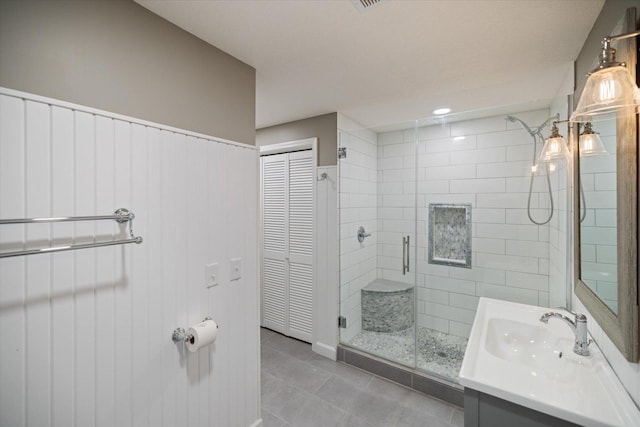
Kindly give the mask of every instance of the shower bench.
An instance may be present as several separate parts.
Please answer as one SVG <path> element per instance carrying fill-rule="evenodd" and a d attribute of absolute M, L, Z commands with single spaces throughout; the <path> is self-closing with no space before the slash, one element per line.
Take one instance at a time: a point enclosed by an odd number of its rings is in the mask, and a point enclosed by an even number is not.
<path fill-rule="evenodd" d="M 383 332 L 395 332 L 404 330 L 414 325 L 414 289 L 413 285 L 384 279 L 378 279 L 361 288 L 362 325 L 362 329 L 366 331 Z"/>

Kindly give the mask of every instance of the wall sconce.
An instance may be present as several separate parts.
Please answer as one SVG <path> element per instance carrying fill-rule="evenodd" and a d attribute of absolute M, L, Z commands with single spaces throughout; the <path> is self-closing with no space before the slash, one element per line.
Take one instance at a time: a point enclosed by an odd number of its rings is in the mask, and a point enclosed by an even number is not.
<path fill-rule="evenodd" d="M 563 123 L 570 122 L 570 120 L 563 120 L 559 121 L 554 121 L 552 127 L 552 132 L 549 138 L 547 138 L 535 165 L 532 169 L 532 173 L 536 171 L 539 165 L 550 162 L 554 160 L 566 159 L 570 159 L 570 152 L 563 136 L 559 134 L 557 123 Z M 586 122 L 584 129 L 579 138 L 579 154 L 583 157 L 609 154 L 606 149 L 598 133 L 594 131 L 590 122 Z M 552 171 L 556 168 L 549 168 Z"/>
<path fill-rule="evenodd" d="M 591 122 L 586 122 L 584 129 L 579 138 L 579 152 L 581 157 L 601 155 L 609 155 L 598 133 L 593 131 Z"/>
<path fill-rule="evenodd" d="M 640 92 L 624 62 L 616 62 L 615 56 L 616 50 L 611 47 L 611 41 L 638 36 L 640 31 L 630 33 L 605 37 L 602 42 L 603 48 L 599 56 L 599 64 L 597 68 L 591 71 L 577 107 L 571 118 L 571 122 L 589 122 L 594 120 L 594 116 L 614 112 L 621 108 L 632 107 L 637 108 L 640 103 Z"/>
<path fill-rule="evenodd" d="M 552 132 L 549 138 L 547 138 L 540 154 L 536 162 L 536 165 L 549 162 L 553 160 L 563 159 L 568 159 L 570 156 L 567 146 L 563 136 L 559 134 L 559 131 L 557 125 L 560 121 L 554 121 L 552 127 Z"/>

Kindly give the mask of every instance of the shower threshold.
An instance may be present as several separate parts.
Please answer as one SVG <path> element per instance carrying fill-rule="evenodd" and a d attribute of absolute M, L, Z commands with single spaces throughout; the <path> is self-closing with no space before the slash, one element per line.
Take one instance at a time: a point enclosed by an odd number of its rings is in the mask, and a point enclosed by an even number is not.
<path fill-rule="evenodd" d="M 339 360 L 456 405 L 462 406 L 463 398 L 463 387 L 457 384 L 457 377 L 466 347 L 467 339 L 446 334 L 422 327 L 418 327 L 417 337 L 418 351 L 416 359 L 418 370 L 405 365 L 414 365 L 414 327 L 402 331 L 390 333 L 363 331 L 346 343 L 340 344 L 338 354 Z"/>

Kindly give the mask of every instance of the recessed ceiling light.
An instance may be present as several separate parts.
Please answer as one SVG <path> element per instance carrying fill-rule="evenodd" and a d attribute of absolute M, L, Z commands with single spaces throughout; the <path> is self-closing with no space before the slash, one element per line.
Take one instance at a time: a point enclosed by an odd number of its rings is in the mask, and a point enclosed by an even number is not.
<path fill-rule="evenodd" d="M 433 110 L 433 114 L 436 115 L 442 115 L 450 113 L 452 111 L 451 108 L 445 107 L 441 108 L 440 108 Z"/>
<path fill-rule="evenodd" d="M 466 137 L 464 136 L 457 136 L 453 138 L 453 141 L 460 141 L 466 139 Z"/>

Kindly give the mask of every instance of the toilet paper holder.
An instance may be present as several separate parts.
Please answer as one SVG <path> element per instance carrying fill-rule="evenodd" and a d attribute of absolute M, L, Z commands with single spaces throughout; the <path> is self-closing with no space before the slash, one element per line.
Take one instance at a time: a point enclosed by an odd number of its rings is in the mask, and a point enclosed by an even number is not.
<path fill-rule="evenodd" d="M 185 343 L 192 340 L 193 336 L 192 335 L 187 333 L 186 329 L 181 327 L 177 327 L 179 328 L 174 329 L 172 336 L 172 340 L 174 343 L 183 342 Z M 214 320 L 211 317 L 207 316 L 202 321 L 202 322 L 210 320 Z"/>

